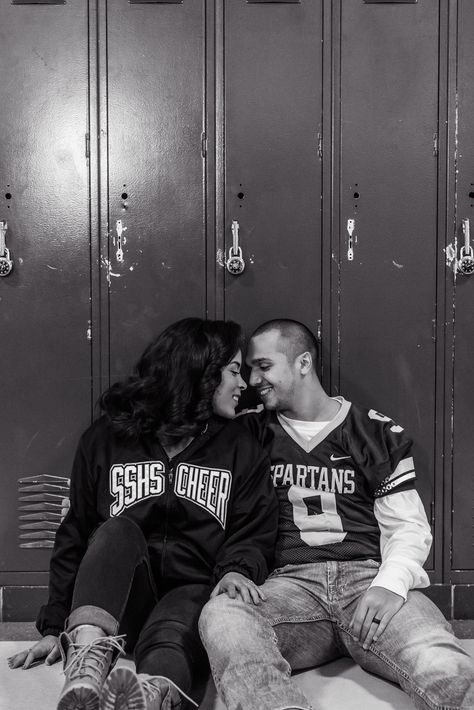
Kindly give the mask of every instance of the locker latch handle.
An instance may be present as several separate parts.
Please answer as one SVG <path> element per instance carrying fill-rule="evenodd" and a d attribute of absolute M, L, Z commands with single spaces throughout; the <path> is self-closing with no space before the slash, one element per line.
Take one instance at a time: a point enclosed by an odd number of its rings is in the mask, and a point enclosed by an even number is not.
<path fill-rule="evenodd" d="M 0 221 L 0 277 L 8 276 L 13 269 L 13 262 L 10 256 L 10 252 L 6 245 L 6 232 L 8 228 L 8 225 L 6 221 Z"/>
<path fill-rule="evenodd" d="M 464 244 L 460 249 L 460 256 L 457 263 L 457 270 L 464 275 L 469 275 L 474 273 L 474 250 L 470 242 L 470 229 L 469 218 L 462 219 L 462 226 L 464 238 Z"/>
<path fill-rule="evenodd" d="M 229 254 L 226 265 L 228 272 L 234 275 L 239 275 L 245 270 L 245 262 L 242 255 L 242 250 L 239 244 L 239 223 L 237 220 L 233 220 L 231 230 L 232 230 L 233 244 L 229 249 Z"/>

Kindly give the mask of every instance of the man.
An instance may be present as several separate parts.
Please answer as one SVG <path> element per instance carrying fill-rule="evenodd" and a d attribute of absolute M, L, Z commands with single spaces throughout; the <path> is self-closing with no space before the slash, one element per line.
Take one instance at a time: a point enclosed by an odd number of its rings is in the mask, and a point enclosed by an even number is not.
<path fill-rule="evenodd" d="M 409 694 L 417 708 L 436 710 L 474 708 L 474 667 L 472 660 L 457 642 L 442 614 L 418 589 L 430 584 L 423 568 L 432 541 L 424 509 L 415 488 L 415 472 L 410 441 L 400 426 L 376 411 L 363 409 L 339 397 L 329 397 L 323 390 L 316 372 L 319 345 L 308 329 L 296 321 L 276 320 L 260 325 L 250 340 L 246 361 L 251 369 L 250 385 L 256 387 L 266 409 L 241 417 L 270 453 L 273 478 L 280 504 L 279 532 L 274 571 L 258 591 L 262 601 L 251 606 L 238 597 L 216 596 L 204 608 L 200 622 L 202 638 L 209 654 L 215 682 L 229 710 L 275 710 L 312 708 L 305 696 L 290 680 L 290 671 L 316 666 L 347 654 L 367 670 L 399 684 Z"/>

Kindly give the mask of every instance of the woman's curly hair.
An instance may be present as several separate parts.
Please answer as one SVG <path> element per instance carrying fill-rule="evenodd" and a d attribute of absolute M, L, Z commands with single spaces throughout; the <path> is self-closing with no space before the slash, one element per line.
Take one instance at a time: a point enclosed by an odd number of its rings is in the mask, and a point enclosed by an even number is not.
<path fill-rule="evenodd" d="M 125 440 L 138 440 L 142 438 L 158 437 L 163 444 L 168 445 L 201 431 L 213 413 L 212 403 L 214 394 L 221 381 L 222 370 L 243 345 L 241 326 L 232 321 L 208 321 L 197 318 L 186 318 L 169 326 L 149 344 L 136 364 L 132 374 L 126 381 L 113 384 L 101 397 L 99 403 L 119 437 Z"/>

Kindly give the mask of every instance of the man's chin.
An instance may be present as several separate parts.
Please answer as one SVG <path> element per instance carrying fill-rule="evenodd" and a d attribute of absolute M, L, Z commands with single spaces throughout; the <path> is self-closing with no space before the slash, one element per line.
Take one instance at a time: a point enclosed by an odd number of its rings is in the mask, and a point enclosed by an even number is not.
<path fill-rule="evenodd" d="M 266 410 L 273 410 L 277 409 L 277 404 L 274 400 L 265 398 L 260 398 L 261 401 L 263 405 Z"/>

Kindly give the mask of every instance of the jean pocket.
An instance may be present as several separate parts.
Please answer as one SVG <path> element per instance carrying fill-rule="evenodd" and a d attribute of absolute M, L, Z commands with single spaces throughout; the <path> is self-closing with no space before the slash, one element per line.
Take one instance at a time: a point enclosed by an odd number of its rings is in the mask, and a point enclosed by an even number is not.
<path fill-rule="evenodd" d="M 368 559 L 364 561 L 367 565 L 373 568 L 378 569 L 381 565 L 381 561 L 376 560 L 372 559 Z"/>
<path fill-rule="evenodd" d="M 268 575 L 267 579 L 270 579 L 281 574 L 285 569 L 288 565 L 282 567 L 276 568 Z"/>

